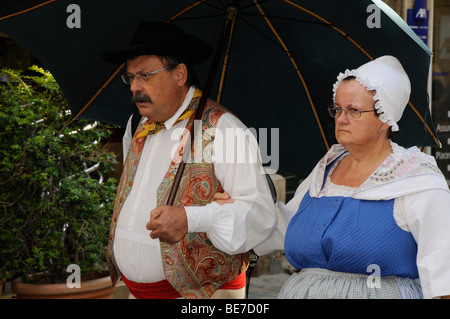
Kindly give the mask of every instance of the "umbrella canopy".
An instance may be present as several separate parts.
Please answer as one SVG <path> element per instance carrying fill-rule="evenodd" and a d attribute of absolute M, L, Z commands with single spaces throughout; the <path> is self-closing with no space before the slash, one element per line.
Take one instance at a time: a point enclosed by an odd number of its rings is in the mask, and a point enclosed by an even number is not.
<path fill-rule="evenodd" d="M 52 73 L 62 88 L 74 116 L 84 119 L 96 120 L 124 126 L 134 109 L 131 104 L 129 87 L 124 86 L 119 77 L 125 70 L 124 65 L 112 65 L 102 61 L 102 53 L 127 47 L 138 21 L 165 21 L 178 25 L 188 33 L 201 37 L 213 46 L 217 46 L 226 18 L 231 19 L 231 29 L 225 40 L 225 50 L 219 52 L 221 63 L 215 76 L 209 96 L 227 107 L 258 134 L 264 159 L 276 161 L 275 155 L 279 150 L 279 164 L 271 167 L 306 175 L 334 142 L 334 122 L 328 115 L 326 109 L 332 102 L 332 86 L 339 72 L 355 68 L 380 56 L 389 54 L 398 58 L 411 79 L 412 87 L 410 102 L 399 124 L 400 130 L 394 141 L 404 146 L 439 146 L 429 111 L 427 84 L 431 52 L 394 11 L 378 0 L 239 0 L 232 6 L 224 0 L 123 1 L 119 0 L 57 0 L 43 1 L 24 0 L 20 1 L 3 1 L 0 7 L 0 30 L 21 44 L 36 56 Z M 205 83 L 211 64 L 211 59 L 195 68 L 202 83 Z M 267 133 L 268 142 L 263 139 Z"/>

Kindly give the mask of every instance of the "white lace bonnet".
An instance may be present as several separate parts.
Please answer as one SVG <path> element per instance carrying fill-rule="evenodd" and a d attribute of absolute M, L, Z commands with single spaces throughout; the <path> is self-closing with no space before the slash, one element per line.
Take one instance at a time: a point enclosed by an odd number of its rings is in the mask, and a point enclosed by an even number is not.
<path fill-rule="evenodd" d="M 337 82 L 333 85 L 333 101 L 334 101 L 338 87 L 344 79 L 350 76 L 355 76 L 356 80 L 369 90 L 376 90 L 376 94 L 372 97 L 376 101 L 375 108 L 380 115 L 379 117 L 381 121 L 389 124 L 394 132 L 399 130 L 397 123 L 401 118 L 404 110 L 408 103 L 411 90 L 410 81 L 400 62 L 394 56 L 382 56 L 359 67 L 353 70 L 346 70 L 345 73 L 340 73 L 337 78 Z"/>

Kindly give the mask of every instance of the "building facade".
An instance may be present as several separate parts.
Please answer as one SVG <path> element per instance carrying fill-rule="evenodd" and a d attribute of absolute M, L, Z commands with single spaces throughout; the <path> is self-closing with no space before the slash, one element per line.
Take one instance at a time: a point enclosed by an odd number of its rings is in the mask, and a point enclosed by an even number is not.
<path fill-rule="evenodd" d="M 431 103 L 431 111 L 436 130 L 437 136 L 441 143 L 441 147 L 432 149 L 431 154 L 435 157 L 439 167 L 446 177 L 447 181 L 450 186 L 450 0 L 384 0 L 384 2 L 397 12 L 426 44 L 433 53 L 429 78 L 429 92 Z"/>

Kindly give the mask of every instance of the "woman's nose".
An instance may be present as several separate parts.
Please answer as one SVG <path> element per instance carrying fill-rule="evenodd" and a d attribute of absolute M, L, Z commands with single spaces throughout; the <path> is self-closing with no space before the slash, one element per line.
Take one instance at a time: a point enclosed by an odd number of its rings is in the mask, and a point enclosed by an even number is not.
<path fill-rule="evenodd" d="M 346 123 L 348 122 L 348 118 L 347 113 L 345 110 L 342 110 L 340 114 L 338 115 L 340 116 L 335 117 L 335 121 L 338 122 L 342 122 Z"/>

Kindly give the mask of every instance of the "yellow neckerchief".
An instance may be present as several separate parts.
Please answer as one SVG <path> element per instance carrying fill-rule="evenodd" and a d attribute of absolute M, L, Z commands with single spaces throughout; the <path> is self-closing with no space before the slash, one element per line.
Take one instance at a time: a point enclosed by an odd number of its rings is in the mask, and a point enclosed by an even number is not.
<path fill-rule="evenodd" d="M 137 134 L 136 138 L 141 138 L 146 136 L 150 134 L 155 134 L 165 127 L 164 123 L 162 122 L 154 122 L 150 120 L 147 120 L 145 124 L 143 126 L 144 130 Z M 179 122 L 185 119 L 187 119 L 196 111 L 190 108 L 191 102 L 190 104 L 183 112 L 178 118 L 175 122 L 174 125 Z M 194 95 L 193 95 L 192 99 L 196 98 L 202 95 L 202 93 L 199 89 L 195 89 Z"/>

